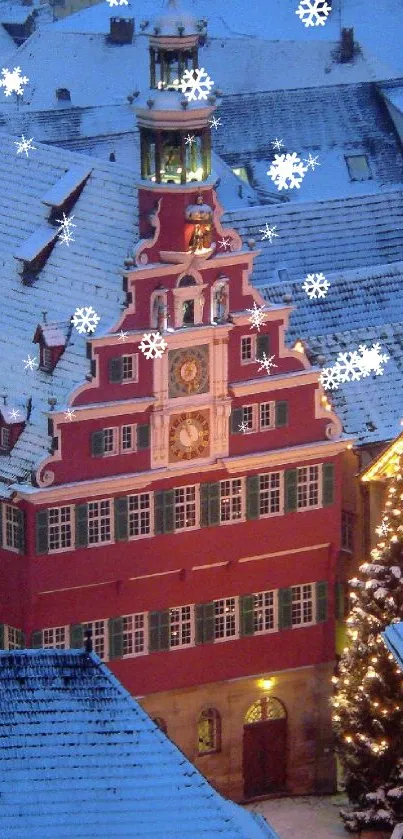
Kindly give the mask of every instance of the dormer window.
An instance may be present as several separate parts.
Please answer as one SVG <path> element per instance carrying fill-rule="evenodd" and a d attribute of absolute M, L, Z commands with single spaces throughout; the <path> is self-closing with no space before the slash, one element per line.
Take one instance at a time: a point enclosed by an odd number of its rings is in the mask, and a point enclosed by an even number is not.
<path fill-rule="evenodd" d="M 53 368 L 53 359 L 52 350 L 44 345 L 42 345 L 40 351 L 40 367 L 47 372 L 51 372 Z"/>
<path fill-rule="evenodd" d="M 10 450 L 11 437 L 10 432 L 10 428 L 6 426 L 2 426 L 0 430 L 0 449 L 4 452 L 9 452 Z"/>
<path fill-rule="evenodd" d="M 34 343 L 39 343 L 40 349 L 40 369 L 50 374 L 54 369 L 60 357 L 64 351 L 66 343 L 66 339 L 61 327 L 57 324 L 44 322 L 37 327 L 33 340 Z M 46 311 L 43 316 L 46 317 Z"/>

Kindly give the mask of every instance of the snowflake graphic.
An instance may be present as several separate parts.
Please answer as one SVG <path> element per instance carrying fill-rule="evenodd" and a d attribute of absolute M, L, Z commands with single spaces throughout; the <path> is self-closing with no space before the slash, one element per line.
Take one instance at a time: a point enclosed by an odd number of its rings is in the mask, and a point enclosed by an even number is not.
<path fill-rule="evenodd" d="M 383 373 L 382 364 L 386 363 L 389 359 L 389 355 L 380 353 L 381 348 L 379 343 L 378 343 L 367 349 L 366 345 L 360 345 L 359 348 L 360 355 L 359 359 L 361 366 L 363 376 L 368 375 L 373 371 L 377 375 L 382 375 Z"/>
<path fill-rule="evenodd" d="M 315 166 L 319 166 L 321 165 L 318 161 L 318 156 L 313 157 L 310 152 L 309 155 L 307 159 L 304 159 L 304 161 L 307 165 L 307 168 L 311 168 L 313 171 L 315 168 Z"/>
<path fill-rule="evenodd" d="M 230 239 L 228 238 L 222 238 L 218 243 L 220 246 L 221 247 L 225 250 L 228 248 L 226 247 L 230 248 Z"/>
<path fill-rule="evenodd" d="M 371 348 L 367 348 L 366 345 L 360 345 L 359 351 L 345 352 L 340 352 L 337 357 L 336 363 L 332 367 L 323 369 L 320 377 L 322 384 L 325 389 L 337 389 L 340 383 L 352 381 L 358 381 L 362 378 L 369 376 L 371 372 L 381 376 L 384 372 L 381 366 L 389 360 L 389 355 L 380 353 L 380 344 L 374 344 Z"/>
<path fill-rule="evenodd" d="M 12 409 L 10 416 L 11 416 L 11 419 L 15 420 L 19 417 L 20 413 L 20 410 L 18 409 Z"/>
<path fill-rule="evenodd" d="M 298 15 L 301 21 L 306 27 L 324 25 L 331 10 L 331 6 L 324 0 L 301 0 L 295 13 Z"/>
<path fill-rule="evenodd" d="M 282 139 L 275 138 L 274 141 L 271 142 L 272 147 L 278 151 L 283 147 L 284 147 L 284 144 Z"/>
<path fill-rule="evenodd" d="M 274 161 L 271 163 L 270 168 L 267 172 L 279 190 L 291 188 L 299 188 L 307 169 L 295 152 L 291 154 L 285 154 L 275 155 Z"/>
<path fill-rule="evenodd" d="M 259 371 L 265 369 L 268 375 L 270 375 L 272 367 L 278 367 L 273 361 L 275 355 L 267 356 L 266 353 L 263 353 L 263 359 L 256 359 L 256 362 L 262 365 L 258 369 Z"/>
<path fill-rule="evenodd" d="M 325 297 L 330 286 L 330 282 L 326 280 L 323 273 L 312 274 L 308 274 L 302 286 L 302 288 L 306 293 L 310 299 L 322 298 Z"/>
<path fill-rule="evenodd" d="M 60 227 L 58 228 L 59 236 L 60 240 L 68 246 L 70 242 L 75 242 L 71 232 L 71 228 L 76 226 L 72 221 L 74 215 L 67 217 L 63 211 L 63 220 L 59 219 L 55 220 L 60 223 Z"/>
<path fill-rule="evenodd" d="M 210 78 L 204 68 L 192 70 L 186 69 L 180 82 L 183 94 L 187 98 L 188 102 L 196 100 L 207 100 L 207 97 L 214 83 Z"/>
<path fill-rule="evenodd" d="M 247 309 L 251 316 L 249 319 L 251 323 L 250 328 L 256 327 L 260 332 L 260 327 L 265 320 L 264 310 L 264 306 L 259 308 L 254 300 L 253 309 Z"/>
<path fill-rule="evenodd" d="M 382 536 L 386 536 L 390 529 L 389 525 L 388 525 L 386 520 L 384 519 L 379 527 L 376 528 L 376 531 L 377 535 Z"/>
<path fill-rule="evenodd" d="M 238 427 L 240 432 L 245 433 L 246 433 L 251 430 L 250 429 L 247 423 L 243 421 Z"/>
<path fill-rule="evenodd" d="M 218 127 L 222 125 L 221 120 L 221 118 L 213 116 L 209 122 L 210 126 L 213 128 L 218 129 Z"/>
<path fill-rule="evenodd" d="M 125 6 L 129 5 L 129 4 L 128 0 L 119 0 L 107 0 L 108 3 L 110 8 L 120 5 L 121 6 Z"/>
<path fill-rule="evenodd" d="M 32 145 L 33 137 L 28 140 L 22 135 L 20 141 L 15 141 L 14 144 L 17 148 L 17 154 L 25 153 L 28 158 L 29 155 L 29 151 L 37 148 Z"/>
<path fill-rule="evenodd" d="M 91 306 L 87 307 L 77 307 L 71 320 L 71 323 L 76 327 L 77 331 L 81 334 L 91 333 L 94 332 L 100 320 L 100 318 L 93 308 Z"/>
<path fill-rule="evenodd" d="M 328 368 L 323 368 L 320 374 L 320 380 L 322 385 L 325 390 L 337 390 L 339 386 L 339 382 L 338 373 L 335 367 L 330 367 Z"/>
<path fill-rule="evenodd" d="M 121 330 L 118 338 L 119 342 L 123 342 L 127 339 L 128 333 Z"/>
<path fill-rule="evenodd" d="M 27 369 L 33 370 L 37 368 L 38 367 L 38 363 L 36 357 L 32 358 L 28 353 L 28 358 L 23 360 L 24 362 L 24 368 Z"/>
<path fill-rule="evenodd" d="M 186 144 L 190 146 L 192 145 L 195 139 L 195 136 L 193 135 L 188 134 L 185 138 L 185 144 Z"/>
<path fill-rule="evenodd" d="M 21 71 L 21 67 L 15 67 L 13 72 L 7 68 L 3 68 L 2 71 L 3 78 L 0 82 L 0 87 L 4 87 L 5 96 L 10 96 L 13 91 L 18 95 L 24 94 L 23 85 L 28 83 L 29 81 L 28 77 L 20 75 Z"/>
<path fill-rule="evenodd" d="M 272 228 L 266 223 L 264 228 L 259 230 L 262 234 L 262 240 L 268 239 L 271 245 L 273 237 L 278 237 L 279 234 L 276 233 L 277 226 L 275 224 Z"/>
<path fill-rule="evenodd" d="M 356 381 L 360 380 L 362 374 L 362 370 L 360 367 L 360 361 L 357 351 L 351 352 L 341 352 L 338 354 L 336 362 L 334 366 L 339 382 L 343 383 L 349 381 Z"/>
<path fill-rule="evenodd" d="M 156 358 L 161 358 L 165 349 L 166 349 L 167 345 L 166 341 L 164 340 L 159 332 L 153 333 L 145 333 L 143 336 L 142 341 L 139 345 L 140 349 L 147 359 Z"/>
<path fill-rule="evenodd" d="M 73 410 L 69 408 L 65 414 L 65 418 L 70 420 L 71 421 L 76 418 L 76 412 Z"/>

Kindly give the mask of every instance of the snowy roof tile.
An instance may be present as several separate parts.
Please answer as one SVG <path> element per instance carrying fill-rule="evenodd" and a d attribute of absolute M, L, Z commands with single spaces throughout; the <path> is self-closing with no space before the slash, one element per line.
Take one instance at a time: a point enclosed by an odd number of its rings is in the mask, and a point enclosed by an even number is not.
<path fill-rule="evenodd" d="M 381 634 L 387 647 L 393 655 L 399 667 L 403 670 L 403 621 L 390 624 Z"/>
<path fill-rule="evenodd" d="M 42 203 L 57 207 L 61 207 L 74 191 L 79 188 L 88 177 L 92 171 L 91 166 L 75 166 L 68 170 L 60 179 L 42 198 Z"/>
<path fill-rule="evenodd" d="M 0 727 L 4 734 L 0 741 L 0 792 L 2 804 L 0 811 L 0 834 L 8 839 L 22 839 L 28 836 L 55 836 L 59 839 L 113 837 L 117 839 L 145 839 L 162 836 L 166 839 L 194 839 L 278 839 L 277 834 L 261 819 L 220 796 L 174 744 L 156 725 L 95 654 L 77 650 L 23 650 L 11 652 L 0 652 Z"/>
<path fill-rule="evenodd" d="M 45 224 L 36 230 L 18 247 L 14 253 L 16 259 L 29 262 L 34 260 L 58 235 L 58 230 Z"/>

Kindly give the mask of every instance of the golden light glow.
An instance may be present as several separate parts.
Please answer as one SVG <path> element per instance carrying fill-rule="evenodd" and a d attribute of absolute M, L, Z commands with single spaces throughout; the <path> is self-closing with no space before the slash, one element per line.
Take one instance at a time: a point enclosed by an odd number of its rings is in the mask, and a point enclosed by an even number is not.
<path fill-rule="evenodd" d="M 259 680 L 258 681 L 258 685 L 261 689 L 265 690 L 269 690 L 274 687 L 276 681 L 272 678 L 263 678 Z"/>

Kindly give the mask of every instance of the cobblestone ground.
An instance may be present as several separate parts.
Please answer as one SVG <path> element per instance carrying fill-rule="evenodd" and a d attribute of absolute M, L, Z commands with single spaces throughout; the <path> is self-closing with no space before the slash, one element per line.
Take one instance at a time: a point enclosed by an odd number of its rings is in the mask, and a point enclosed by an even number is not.
<path fill-rule="evenodd" d="M 354 839 L 358 834 L 346 833 L 338 813 L 340 806 L 344 806 L 346 802 L 345 796 L 340 795 L 318 797 L 314 796 L 306 796 L 265 800 L 247 805 L 247 809 L 256 811 L 264 815 L 269 824 L 278 832 L 280 839 Z"/>

